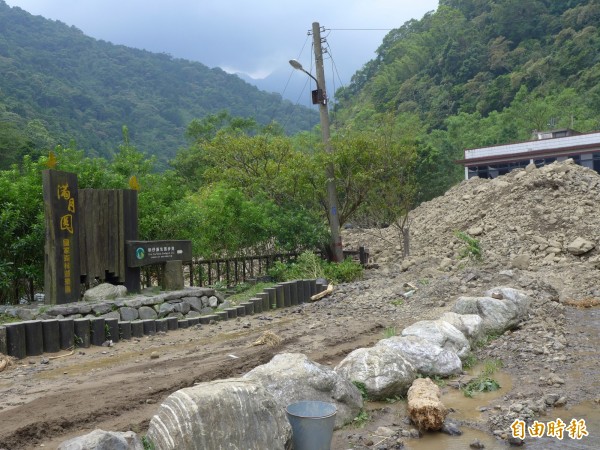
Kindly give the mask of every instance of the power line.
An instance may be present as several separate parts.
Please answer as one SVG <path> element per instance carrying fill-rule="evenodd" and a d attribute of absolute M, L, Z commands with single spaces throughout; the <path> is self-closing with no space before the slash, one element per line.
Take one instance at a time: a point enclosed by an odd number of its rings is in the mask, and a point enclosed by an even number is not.
<path fill-rule="evenodd" d="M 388 29 L 387 27 L 386 29 L 380 28 L 328 28 L 327 31 L 390 31 L 394 30 L 394 28 Z"/>

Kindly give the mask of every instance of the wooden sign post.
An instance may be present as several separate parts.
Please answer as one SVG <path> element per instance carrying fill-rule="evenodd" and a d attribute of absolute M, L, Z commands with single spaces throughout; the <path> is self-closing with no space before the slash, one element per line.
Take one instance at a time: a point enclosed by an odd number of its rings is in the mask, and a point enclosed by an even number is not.
<path fill-rule="evenodd" d="M 78 222 L 79 211 L 78 200 L 78 186 L 76 174 L 53 170 L 43 170 L 42 175 L 43 194 L 46 224 L 45 259 L 45 300 L 47 304 L 60 304 L 78 301 L 80 297 L 79 227 Z"/>

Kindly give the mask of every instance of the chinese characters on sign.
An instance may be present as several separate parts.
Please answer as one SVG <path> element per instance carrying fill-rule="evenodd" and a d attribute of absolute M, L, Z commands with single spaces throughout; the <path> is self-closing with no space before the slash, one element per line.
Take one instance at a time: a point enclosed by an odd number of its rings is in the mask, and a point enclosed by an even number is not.
<path fill-rule="evenodd" d="M 158 257 L 164 257 L 162 256 L 168 257 L 173 256 L 175 253 L 175 247 L 173 246 L 168 246 L 166 247 L 150 247 L 147 249 L 148 253 L 148 257 L 151 259 L 154 259 Z"/>
<path fill-rule="evenodd" d="M 139 267 L 152 264 L 159 264 L 164 262 L 177 260 L 184 261 L 192 261 L 192 250 L 191 241 L 177 240 L 163 241 L 127 241 L 127 263 L 129 267 Z"/>
<path fill-rule="evenodd" d="M 63 259 L 64 283 L 64 290 L 66 294 L 71 294 L 73 287 L 71 284 L 71 271 L 72 267 L 71 256 L 71 244 L 74 232 L 73 217 L 75 213 L 75 200 L 71 195 L 68 182 L 62 184 L 58 183 L 57 194 L 58 200 L 64 203 L 65 210 L 62 211 L 67 213 L 60 216 L 60 230 L 68 232 L 68 237 L 64 237 L 62 240 Z"/>
<path fill-rule="evenodd" d="M 546 423 L 535 420 L 531 426 L 527 427 L 525 421 L 516 418 L 511 425 L 512 436 L 516 438 L 525 439 L 527 433 L 534 438 L 540 438 L 544 436 L 551 437 L 561 440 L 566 436 L 571 439 L 579 440 L 589 435 L 584 419 L 572 419 L 568 425 L 559 418 L 555 420 Z"/>
<path fill-rule="evenodd" d="M 79 225 L 78 185 L 76 174 L 55 170 L 43 170 L 42 179 L 45 215 L 46 237 L 45 252 L 44 288 L 48 304 L 62 304 L 79 300 L 80 290 Z"/>

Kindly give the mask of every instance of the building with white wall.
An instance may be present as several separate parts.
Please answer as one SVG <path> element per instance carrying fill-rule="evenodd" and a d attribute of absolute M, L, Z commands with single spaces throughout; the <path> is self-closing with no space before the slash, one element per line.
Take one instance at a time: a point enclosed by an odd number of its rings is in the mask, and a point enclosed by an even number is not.
<path fill-rule="evenodd" d="M 582 134 L 570 129 L 562 129 L 535 133 L 535 140 L 510 144 L 464 150 L 464 159 L 457 161 L 458 164 L 462 164 L 465 169 L 465 180 L 477 176 L 481 178 L 493 178 L 507 173 L 516 168 L 523 168 L 532 163 L 539 167 L 553 162 L 572 158 L 576 163 L 594 170 L 600 173 L 600 132 L 586 133 Z"/>

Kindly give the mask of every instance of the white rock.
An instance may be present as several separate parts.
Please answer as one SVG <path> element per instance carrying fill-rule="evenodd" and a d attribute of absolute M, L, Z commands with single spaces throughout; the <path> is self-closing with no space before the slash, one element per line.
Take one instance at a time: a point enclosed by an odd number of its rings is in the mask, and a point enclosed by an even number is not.
<path fill-rule="evenodd" d="M 143 450 L 144 447 L 139 437 L 133 431 L 123 432 L 116 432 L 106 431 L 97 429 L 88 434 L 71 439 L 60 444 L 56 450 Z"/>
<path fill-rule="evenodd" d="M 285 410 L 263 386 L 250 380 L 228 379 L 202 383 L 192 387 L 179 390 L 172 394 L 163 402 L 150 422 L 147 436 L 158 449 L 165 450 L 226 449 L 246 449 L 259 450 L 268 449 L 281 450 L 289 448 L 291 440 L 291 428 L 285 414 Z"/>
<path fill-rule="evenodd" d="M 455 352 L 461 358 L 466 357 L 470 351 L 470 345 L 466 337 L 455 327 L 446 321 L 440 320 L 424 320 L 416 323 L 406 328 L 402 332 L 402 336 L 415 336 L 427 340 L 444 349 Z"/>
<path fill-rule="evenodd" d="M 460 359 L 456 353 L 449 350 L 445 350 L 431 342 L 420 338 L 416 336 L 396 336 L 385 339 L 379 341 L 375 346 L 388 346 L 401 352 L 404 356 L 415 368 L 418 373 L 427 376 L 440 376 L 445 377 L 461 373 L 462 371 L 462 364 Z"/>
<path fill-rule="evenodd" d="M 472 344 L 478 341 L 484 337 L 483 326 L 483 320 L 478 314 L 459 314 L 448 311 L 443 314 L 439 319 L 449 323 L 456 327 L 469 341 Z"/>
<path fill-rule="evenodd" d="M 405 394 L 417 375 L 416 369 L 404 356 L 400 351 L 390 346 L 382 345 L 368 348 L 359 348 L 348 355 L 334 369 L 337 373 L 349 380 L 363 383 L 370 399 L 383 399 Z"/>
<path fill-rule="evenodd" d="M 126 296 L 127 290 L 125 286 L 119 285 L 113 285 L 109 283 L 103 283 L 93 288 L 89 289 L 85 292 L 83 297 L 84 301 L 88 301 L 92 302 L 95 301 L 110 300 Z"/>
<path fill-rule="evenodd" d="M 243 376 L 243 379 L 249 380 L 259 383 L 273 395 L 283 408 L 292 403 L 305 400 L 314 400 L 334 403 L 337 407 L 336 422 L 336 427 L 340 427 L 354 419 L 358 414 L 363 406 L 363 400 L 360 392 L 351 381 L 325 366 L 312 361 L 305 354 L 295 353 L 282 353 L 274 356 L 269 363 L 258 366 Z"/>

